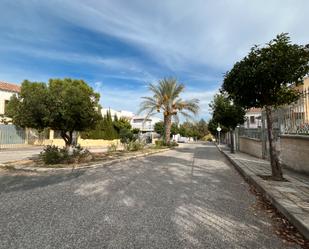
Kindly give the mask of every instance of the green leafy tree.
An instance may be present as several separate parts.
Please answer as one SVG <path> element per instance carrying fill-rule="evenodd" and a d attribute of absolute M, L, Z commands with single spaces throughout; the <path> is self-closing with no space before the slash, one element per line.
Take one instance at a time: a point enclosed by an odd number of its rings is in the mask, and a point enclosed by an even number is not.
<path fill-rule="evenodd" d="M 195 125 L 197 126 L 198 134 L 198 139 L 200 139 L 204 137 L 209 134 L 207 122 L 203 119 L 202 119 Z"/>
<path fill-rule="evenodd" d="M 48 84 L 41 82 L 32 82 L 25 80 L 21 86 L 21 91 L 18 96 L 14 95 L 8 103 L 7 115 L 12 118 L 12 122 L 16 125 L 23 127 L 35 128 L 41 131 L 45 128 L 49 128 L 60 131 L 61 135 L 65 142 L 66 146 L 71 146 L 73 141 L 73 131 L 83 131 L 92 127 L 95 127 L 96 123 L 100 118 L 99 109 L 99 94 L 94 92 L 92 88 L 86 84 L 83 80 L 78 80 L 66 78 L 64 79 L 50 79 Z"/>
<path fill-rule="evenodd" d="M 164 122 L 162 121 L 155 123 L 154 127 L 154 131 L 162 136 L 164 133 Z"/>
<path fill-rule="evenodd" d="M 151 84 L 149 85 L 149 89 L 153 95 L 152 97 L 143 97 L 144 100 L 141 104 L 140 112 L 147 112 L 146 118 L 158 112 L 162 111 L 163 115 L 164 125 L 164 140 L 166 144 L 170 144 L 171 130 L 172 120 L 173 116 L 178 123 L 178 113 L 186 117 L 191 117 L 190 114 L 197 114 L 199 108 L 197 99 L 187 100 L 181 100 L 180 95 L 184 90 L 184 85 L 178 83 L 176 79 L 172 78 L 163 78 L 157 85 Z"/>
<path fill-rule="evenodd" d="M 134 135 L 138 135 L 140 133 L 140 129 L 138 128 L 134 128 L 133 127 L 132 132 Z"/>
<path fill-rule="evenodd" d="M 183 137 L 188 137 L 189 135 L 188 134 L 188 130 L 182 123 L 179 128 L 179 134 Z"/>
<path fill-rule="evenodd" d="M 104 131 L 104 136 L 103 138 L 107 140 L 111 140 L 119 138 L 119 136 L 116 129 L 115 128 L 114 123 L 112 118 L 111 113 L 110 111 L 107 111 L 105 116 L 103 118 L 102 124 L 102 128 Z"/>
<path fill-rule="evenodd" d="M 86 139 L 105 139 L 104 121 L 102 117 L 97 123 L 95 128 L 87 129 L 87 130 L 80 133 L 81 137 L 81 138 Z"/>
<path fill-rule="evenodd" d="M 211 103 L 210 106 L 212 110 L 212 118 L 214 122 L 225 128 L 224 130 L 226 130 L 230 131 L 231 143 L 231 152 L 234 153 L 234 141 L 233 130 L 238 126 L 236 125 L 243 124 L 245 121 L 245 113 L 246 113 L 244 108 L 236 104 L 232 103 L 232 101 L 225 95 L 227 94 L 219 94 L 215 95 L 214 99 Z"/>
<path fill-rule="evenodd" d="M 273 179 L 283 180 L 282 170 L 277 153 L 274 141 L 273 131 L 272 110 L 278 106 L 291 103 L 299 97 L 299 93 L 292 87 L 302 84 L 303 78 L 309 71 L 309 45 L 304 46 L 291 43 L 289 36 L 283 33 L 278 36 L 263 47 L 258 46 L 254 46 L 248 55 L 240 61 L 236 63 L 230 71 L 226 73 L 222 89 L 227 92 L 234 101 L 240 105 L 246 108 L 256 107 L 261 108 L 265 108 L 266 112 L 269 143 L 269 149 L 271 162 L 272 174 Z"/>
<path fill-rule="evenodd" d="M 120 134 L 120 142 L 123 144 L 127 144 L 136 140 L 136 136 L 134 135 L 132 131 L 126 128 L 122 128 L 124 129 L 121 129 Z"/>
<path fill-rule="evenodd" d="M 113 122 L 113 124 L 118 134 L 119 134 L 121 129 L 126 129 L 131 130 L 132 127 L 128 119 L 127 119 L 123 117 L 122 117 L 118 119 L 117 115 L 115 115 Z"/>
<path fill-rule="evenodd" d="M 155 132 L 161 135 L 162 137 L 164 134 L 164 122 L 162 121 L 155 123 L 154 128 Z M 178 129 L 178 125 L 176 123 L 172 123 L 171 128 L 171 133 L 170 131 L 171 136 L 174 135 L 178 134 L 179 133 Z"/>
<path fill-rule="evenodd" d="M 217 132 L 218 122 L 216 122 L 212 117 L 208 122 L 208 129 L 210 133 L 214 136 L 217 136 Z M 220 127 L 223 128 L 225 127 Z"/>
<path fill-rule="evenodd" d="M 170 131 L 171 136 L 175 135 L 179 133 L 178 124 L 176 123 L 172 123 L 171 128 L 171 133 Z"/>

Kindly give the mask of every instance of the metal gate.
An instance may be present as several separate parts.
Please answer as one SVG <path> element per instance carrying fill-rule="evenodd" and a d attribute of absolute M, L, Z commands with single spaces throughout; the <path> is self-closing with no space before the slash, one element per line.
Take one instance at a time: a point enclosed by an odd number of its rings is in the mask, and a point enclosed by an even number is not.
<path fill-rule="evenodd" d="M 24 128 L 17 127 L 11 124 L 6 125 L 4 124 L 0 124 L 0 149 L 3 148 L 13 148 L 17 147 L 26 143 L 26 132 Z"/>

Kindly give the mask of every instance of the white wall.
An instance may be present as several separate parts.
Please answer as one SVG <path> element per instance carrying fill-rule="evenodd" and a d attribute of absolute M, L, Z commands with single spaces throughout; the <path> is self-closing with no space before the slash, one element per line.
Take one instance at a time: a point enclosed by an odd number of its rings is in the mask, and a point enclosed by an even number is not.
<path fill-rule="evenodd" d="M 4 114 L 5 102 L 5 100 L 10 100 L 11 96 L 16 93 L 12 92 L 0 90 L 0 114 Z"/>
<path fill-rule="evenodd" d="M 247 128 L 258 128 L 262 126 L 261 115 L 261 113 L 252 113 L 248 112 L 248 114 L 247 112 L 245 116 L 246 118 L 246 122 L 245 120 L 244 127 Z M 250 117 L 253 116 L 254 118 L 254 123 L 251 123 Z"/>
<path fill-rule="evenodd" d="M 151 117 L 144 121 L 144 117 L 140 116 L 136 116 L 132 118 L 131 123 L 132 128 L 136 128 L 141 130 L 142 131 L 154 131 L 154 127 L 155 123 L 159 122 L 162 120 L 156 117 Z"/>
<path fill-rule="evenodd" d="M 134 115 L 133 113 L 129 111 L 125 111 L 123 110 L 117 111 L 113 109 L 107 108 L 102 108 L 101 113 L 104 117 L 109 110 L 113 119 L 116 114 L 118 118 L 123 118 L 121 117 L 131 119 Z"/>

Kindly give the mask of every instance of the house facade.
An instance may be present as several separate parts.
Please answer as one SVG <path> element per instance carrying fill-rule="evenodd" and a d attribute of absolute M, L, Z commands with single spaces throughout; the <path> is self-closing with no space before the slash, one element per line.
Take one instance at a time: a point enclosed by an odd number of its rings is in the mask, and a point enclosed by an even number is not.
<path fill-rule="evenodd" d="M 153 132 L 155 123 L 162 121 L 160 118 L 154 117 L 150 117 L 146 119 L 146 117 L 144 116 L 135 115 L 133 112 L 122 110 L 117 110 L 119 111 L 109 108 L 102 108 L 101 112 L 102 116 L 105 116 L 109 111 L 111 114 L 113 120 L 115 116 L 115 115 L 119 118 L 125 118 L 130 121 L 130 123 L 133 129 L 138 129 L 142 132 Z"/>
<path fill-rule="evenodd" d="M 0 115 L 4 115 L 6 107 L 10 99 L 14 94 L 18 94 L 20 91 L 20 86 L 18 85 L 2 81 L 0 81 Z M 2 118 L 0 121 L 1 122 Z"/>
<path fill-rule="evenodd" d="M 245 120 L 246 120 L 244 124 L 243 125 L 244 128 L 261 128 L 262 124 L 261 115 L 262 117 L 262 109 L 260 108 L 252 108 L 248 109 L 245 115 Z"/>
<path fill-rule="evenodd" d="M 154 131 L 154 127 L 155 123 L 162 121 L 160 118 L 154 117 L 150 117 L 146 119 L 146 117 L 142 116 L 134 116 L 131 120 L 131 122 L 130 122 L 133 129 L 138 129 L 143 132 L 152 132 Z"/>

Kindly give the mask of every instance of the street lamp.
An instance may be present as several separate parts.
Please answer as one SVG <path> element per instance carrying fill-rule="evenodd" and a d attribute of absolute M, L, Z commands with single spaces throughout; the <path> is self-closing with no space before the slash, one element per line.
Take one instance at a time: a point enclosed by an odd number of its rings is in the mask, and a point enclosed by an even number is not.
<path fill-rule="evenodd" d="M 218 123 L 217 132 L 218 130 L 218 134 L 219 146 L 220 144 L 220 133 L 222 129 L 221 128 L 219 124 Z"/>

